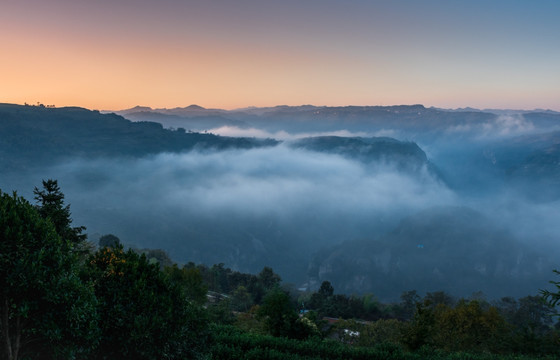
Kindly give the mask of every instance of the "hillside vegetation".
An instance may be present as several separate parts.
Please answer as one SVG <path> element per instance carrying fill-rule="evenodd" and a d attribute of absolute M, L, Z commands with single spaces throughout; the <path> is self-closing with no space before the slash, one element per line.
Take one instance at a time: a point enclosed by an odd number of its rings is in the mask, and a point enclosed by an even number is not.
<path fill-rule="evenodd" d="M 360 297 L 335 294 L 330 282 L 323 282 L 317 292 L 299 292 L 283 283 L 271 268 L 265 268 L 256 276 L 226 269 L 222 264 L 209 267 L 190 263 L 181 267 L 170 263 L 166 253 L 158 250 L 125 250 L 116 236 L 108 235 L 102 238 L 98 249 L 83 236 L 84 227 L 73 227 L 70 210 L 56 180 L 46 180 L 41 189 L 35 188 L 35 206 L 19 196 L 0 193 L 0 260 L 2 309 L 2 340 L 0 349 L 5 359 L 112 359 L 474 359 L 533 359 L 559 357 L 560 331 L 551 321 L 558 292 L 546 292 L 549 303 L 539 296 L 530 296 L 519 299 L 506 298 L 490 303 L 482 297 L 456 300 L 443 292 L 429 293 L 422 299 L 413 291 L 402 294 L 400 303 L 381 303 L 371 295 Z"/>

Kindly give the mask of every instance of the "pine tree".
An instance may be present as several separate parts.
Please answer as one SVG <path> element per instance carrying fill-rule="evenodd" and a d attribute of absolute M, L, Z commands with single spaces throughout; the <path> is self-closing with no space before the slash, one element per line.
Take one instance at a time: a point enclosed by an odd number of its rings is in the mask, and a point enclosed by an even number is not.
<path fill-rule="evenodd" d="M 35 199 L 37 202 L 36 208 L 43 219 L 49 219 L 53 224 L 57 233 L 63 238 L 71 242 L 76 245 L 82 243 L 87 239 L 87 235 L 82 233 L 87 229 L 83 226 L 75 227 L 71 227 L 72 222 L 70 209 L 70 205 L 64 205 L 64 195 L 61 191 L 59 186 L 57 180 L 48 179 L 42 181 L 43 189 L 39 190 L 36 186 L 34 190 Z"/>

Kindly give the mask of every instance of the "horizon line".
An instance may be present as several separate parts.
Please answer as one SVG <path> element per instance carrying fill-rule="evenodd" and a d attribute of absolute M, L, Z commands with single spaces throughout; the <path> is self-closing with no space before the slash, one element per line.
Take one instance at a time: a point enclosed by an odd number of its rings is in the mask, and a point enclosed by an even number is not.
<path fill-rule="evenodd" d="M 50 108 L 81 108 L 92 111 L 98 111 L 103 113 L 120 112 L 130 110 L 137 108 L 145 108 L 151 111 L 164 110 L 173 110 L 193 108 L 199 108 L 192 111 L 219 111 L 230 112 L 246 110 L 251 110 L 280 108 L 284 107 L 289 108 L 312 107 L 317 108 L 339 108 L 362 107 L 392 107 L 405 106 L 409 107 L 416 106 L 421 106 L 427 109 L 431 109 L 453 111 L 471 111 L 488 112 L 492 111 L 513 112 L 551 112 L 560 113 L 560 109 L 556 110 L 551 108 L 535 108 L 531 109 L 517 108 L 509 108 L 491 107 L 479 108 L 472 106 L 455 107 L 427 106 L 421 103 L 406 103 L 387 105 L 378 104 L 360 105 L 346 104 L 348 105 L 316 105 L 308 103 L 306 104 L 293 105 L 281 104 L 269 106 L 247 106 L 231 108 L 205 107 L 194 103 L 184 106 L 162 107 L 154 107 L 147 105 L 137 105 L 120 109 L 100 109 L 77 105 L 66 105 L 58 106 L 55 104 L 46 104 L 38 101 L 32 103 L 24 102 L 23 104 L 19 103 L 1 102 L 2 105 L 9 105 L 30 106 Z"/>

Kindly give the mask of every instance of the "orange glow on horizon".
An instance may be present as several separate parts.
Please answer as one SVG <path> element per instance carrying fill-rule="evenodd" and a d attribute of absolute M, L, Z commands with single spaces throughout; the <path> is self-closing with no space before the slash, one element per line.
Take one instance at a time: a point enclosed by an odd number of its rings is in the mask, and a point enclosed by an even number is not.
<path fill-rule="evenodd" d="M 455 107 L 549 109 L 560 110 L 560 51 L 549 46 L 546 33 L 528 33 L 528 29 L 508 28 L 534 40 L 526 52 L 513 35 L 497 39 L 494 23 L 480 24 L 489 35 L 487 40 L 460 28 L 472 19 L 458 19 L 455 27 L 449 28 L 437 15 L 420 6 L 418 17 L 398 13 L 399 9 L 362 4 L 353 10 L 342 6 L 313 7 L 289 2 L 284 7 L 254 3 L 254 10 L 239 11 L 226 4 L 188 6 L 180 2 L 163 4 L 149 0 L 141 0 L 134 5 L 101 1 L 95 4 L 55 0 L 48 4 L 37 0 L 9 1 L 0 17 L 0 41 L 3 45 L 0 60 L 0 102 L 54 104 L 58 106 L 79 106 L 92 109 L 115 110 L 141 105 L 156 108 L 184 107 L 194 103 L 209 108 L 236 109 L 242 107 L 310 104 L 331 106 L 413 104 L 451 108 Z M 384 11 L 392 16 L 390 23 L 383 19 Z M 558 23 L 550 22 L 542 26 L 558 27 Z M 472 16 L 476 16 L 478 9 L 473 8 Z M 497 49 L 487 53 L 483 49 Z M 523 13 L 513 15 L 525 18 Z"/>

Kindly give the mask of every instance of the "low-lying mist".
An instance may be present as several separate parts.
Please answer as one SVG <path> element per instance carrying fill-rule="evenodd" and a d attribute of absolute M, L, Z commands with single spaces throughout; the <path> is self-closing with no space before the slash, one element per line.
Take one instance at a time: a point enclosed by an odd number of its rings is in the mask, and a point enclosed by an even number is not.
<path fill-rule="evenodd" d="M 220 117 L 206 117 L 204 108 L 184 109 L 185 116 L 162 117 L 163 126 L 178 128 L 164 131 L 162 125 L 144 122 L 134 123 L 115 115 L 105 115 L 82 109 L 61 109 L 41 110 L 30 107 L 4 106 L 12 120 L 4 122 L 5 143 L 0 148 L 6 166 L 0 180 L 1 191 L 16 190 L 28 199 L 33 199 L 33 188 L 48 178 L 57 179 L 71 208 L 75 225 L 86 225 L 90 240 L 96 242 L 100 235 L 112 233 L 128 246 L 165 249 L 174 261 L 224 265 L 240 271 L 256 272 L 269 265 L 287 281 L 314 289 L 325 279 L 345 293 L 372 292 L 381 298 L 394 299 L 404 290 L 449 291 L 461 297 L 481 289 L 493 297 L 532 294 L 547 286 L 559 254 L 560 178 L 560 149 L 559 114 L 550 113 L 488 113 L 473 111 L 445 111 L 416 105 L 388 107 L 300 108 L 281 107 L 250 113 L 220 111 Z M 196 129 L 220 135 L 202 134 L 185 130 L 194 124 Z M 161 115 L 141 112 L 136 115 L 139 120 Z M 266 141 L 227 136 L 244 136 L 279 139 Z M 35 139 L 32 147 L 25 140 L 27 136 Z"/>
<path fill-rule="evenodd" d="M 208 238 L 227 237 L 234 239 L 245 238 L 251 245 L 241 245 L 236 251 L 249 253 L 259 248 L 270 250 L 285 246 L 304 262 L 318 248 L 351 239 L 376 237 L 391 228 L 400 218 L 427 207 L 454 204 L 456 200 L 452 192 L 426 170 L 411 175 L 397 170 L 390 164 L 366 164 L 337 155 L 302 150 L 282 145 L 276 147 L 215 152 L 191 152 L 180 154 L 165 154 L 134 160 L 112 159 L 84 160 L 78 159 L 26 176 L 27 190 L 40 183 L 42 178 L 57 178 L 71 205 L 75 223 L 86 225 L 90 234 L 114 233 L 127 243 L 141 247 L 164 248 L 176 262 L 207 261 L 225 262 L 246 271 L 267 265 L 275 265 L 281 274 L 293 264 L 268 264 L 259 260 L 233 263 L 227 256 L 222 259 L 213 252 L 209 258 L 196 248 Z M 16 188 L 21 189 L 24 184 L 19 183 Z"/>
<path fill-rule="evenodd" d="M 350 241 L 365 241 L 373 244 L 398 226 L 403 219 L 433 208 L 465 206 L 481 213 L 496 227 L 505 229 L 515 242 L 528 243 L 536 252 L 550 254 L 557 251 L 554 240 L 560 232 L 557 220 L 560 213 L 558 202 L 533 203 L 505 188 L 491 193 L 480 189 L 480 196 L 465 195 L 452 189 L 443 181 L 425 169 L 413 173 L 398 169 L 390 163 L 365 163 L 335 154 L 309 151 L 283 144 L 278 146 L 243 150 L 192 152 L 177 154 L 166 153 L 140 159 L 107 159 L 85 160 L 78 158 L 27 176 L 23 180 L 2 189 L 16 188 L 27 197 L 33 188 L 46 178 L 57 178 L 71 206 L 75 225 L 86 225 L 92 241 L 102 234 L 113 233 L 130 246 L 165 249 L 174 261 L 183 262 L 223 263 L 241 271 L 259 271 L 264 266 L 271 266 L 288 281 L 305 282 L 310 260 L 321 250 Z"/>

